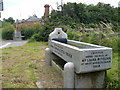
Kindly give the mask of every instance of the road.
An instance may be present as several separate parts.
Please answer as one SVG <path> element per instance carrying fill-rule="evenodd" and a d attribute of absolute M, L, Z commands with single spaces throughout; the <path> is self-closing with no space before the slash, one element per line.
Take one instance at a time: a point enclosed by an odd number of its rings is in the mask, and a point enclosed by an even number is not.
<path fill-rule="evenodd" d="M 3 48 L 12 47 L 21 46 L 27 43 L 29 41 L 1 41 L 0 44 L 0 49 Z"/>

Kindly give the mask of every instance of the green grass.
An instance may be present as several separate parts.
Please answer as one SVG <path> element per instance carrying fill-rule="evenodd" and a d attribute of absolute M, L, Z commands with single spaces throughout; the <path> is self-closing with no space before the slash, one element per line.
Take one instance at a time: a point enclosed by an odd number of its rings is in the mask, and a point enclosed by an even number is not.
<path fill-rule="evenodd" d="M 42 83 L 43 88 L 48 87 L 54 88 L 61 87 L 59 88 L 63 87 L 63 80 L 62 76 L 58 74 L 54 68 L 46 65 L 44 59 L 44 51 L 47 46 L 46 47 L 47 43 L 45 42 L 32 42 L 34 43 L 29 43 L 23 46 L 17 47 L 12 47 L 6 48 L 2 50 L 2 84 L 3 88 L 37 88 L 36 83 L 38 81 Z M 37 47 L 39 46 L 46 46 L 44 47 Z M 51 81 L 52 78 L 52 83 Z"/>
<path fill-rule="evenodd" d="M 0 28 L 0 38 L 2 38 L 2 28 Z"/>
<path fill-rule="evenodd" d="M 32 42 L 34 43 L 29 43 L 23 46 L 17 47 L 11 47 L 3 49 L 2 54 L 2 86 L 5 88 L 37 88 L 36 84 L 34 84 L 38 81 L 41 82 L 43 87 L 46 88 L 62 88 L 63 86 L 63 77 L 57 73 L 55 69 L 53 67 L 49 66 L 46 65 L 44 59 L 45 59 L 44 52 L 45 48 L 47 48 L 47 43 L 48 42 Z M 120 56 L 118 56 L 118 52 L 114 52 L 113 50 L 112 68 L 113 69 L 107 70 L 106 84 L 105 82 L 105 88 L 118 88 L 118 58 L 120 58 Z M 37 47 L 40 46 L 44 46 L 45 45 L 46 47 Z"/>
<path fill-rule="evenodd" d="M 106 88 L 120 88 L 119 86 L 119 82 L 118 77 L 119 79 L 118 73 L 120 73 L 118 68 L 119 66 L 119 60 L 118 62 L 119 59 L 117 58 L 120 58 L 120 56 L 118 56 L 118 53 L 113 52 L 112 66 L 112 69 L 111 69 L 107 71 L 106 84 Z"/>

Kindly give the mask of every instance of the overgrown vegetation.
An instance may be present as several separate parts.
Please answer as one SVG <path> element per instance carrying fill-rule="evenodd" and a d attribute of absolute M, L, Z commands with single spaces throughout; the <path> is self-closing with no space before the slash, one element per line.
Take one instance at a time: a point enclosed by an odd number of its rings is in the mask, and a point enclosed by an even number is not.
<path fill-rule="evenodd" d="M 2 78 L 2 87 L 5 88 L 37 88 L 36 82 L 40 82 L 41 84 L 41 88 L 62 88 L 63 86 L 63 81 L 62 76 L 57 73 L 54 68 L 49 66 L 45 64 L 44 58 L 44 50 L 47 46 L 47 42 L 31 42 L 33 43 L 29 43 L 23 46 L 17 47 L 12 47 L 6 48 L 2 50 L 2 74 L 1 72 Z M 42 46 L 43 47 L 38 47 L 38 46 Z"/>
<path fill-rule="evenodd" d="M 113 48 L 113 65 L 112 69 L 108 70 L 107 76 L 106 79 L 105 88 L 117 88 L 119 87 L 118 74 L 119 74 L 118 67 L 118 61 L 119 63 L 118 56 L 119 58 L 118 53 L 120 53 L 120 46 L 119 44 L 120 40 L 118 37 L 118 35 L 114 35 L 114 33 L 120 32 L 120 27 L 118 23 L 118 11 L 117 13 L 118 8 L 115 8 L 109 5 L 110 4 L 99 3 L 96 5 L 88 5 L 80 3 L 79 4 L 73 3 L 67 3 L 62 7 L 62 11 L 58 11 L 56 10 L 52 11 L 52 12 L 49 18 L 46 22 L 41 31 L 42 31 L 42 33 L 40 32 L 36 34 L 34 34 L 30 40 L 31 41 L 47 41 L 48 39 L 48 35 L 57 27 L 62 28 L 68 35 L 68 39 L 71 39 L 84 42 L 96 44 Z M 99 30 L 96 30 L 86 31 L 85 28 L 99 28 Z M 79 31 L 74 31 L 77 29 L 84 29 Z"/>
<path fill-rule="evenodd" d="M 22 26 L 21 31 L 21 35 L 24 36 L 23 40 L 25 40 L 29 39 L 35 34 L 39 32 L 41 32 L 41 30 L 40 30 L 42 27 L 43 26 L 39 23 L 34 23 L 33 27 L 25 25 Z M 5 21 L 7 22 L 2 22 L 2 30 L 1 28 L 2 32 L 2 39 L 7 40 L 13 40 L 14 33 L 15 33 L 16 26 L 15 22 L 14 24 L 10 24 L 12 23 Z"/>
<path fill-rule="evenodd" d="M 3 18 L 3 21 L 11 24 L 14 24 L 15 20 L 11 17 L 10 17 L 7 19 Z"/>
<path fill-rule="evenodd" d="M 36 24 L 35 23 L 34 28 L 31 28 L 27 26 L 23 26 L 22 31 L 22 36 L 25 36 L 24 40 L 25 39 L 30 39 L 29 42 L 36 41 L 48 41 L 48 37 L 51 32 L 57 27 L 58 28 L 62 28 L 68 35 L 68 39 L 71 39 L 84 42 L 96 44 L 113 48 L 113 65 L 112 69 L 108 70 L 106 81 L 105 88 L 119 88 L 119 84 L 118 75 L 120 73 L 118 70 L 118 63 L 120 63 L 120 62 L 118 59 L 120 56 L 118 55 L 120 52 L 120 46 L 119 41 L 120 43 L 120 38 L 117 37 L 120 35 L 111 35 L 115 33 L 120 33 L 120 19 L 119 21 L 120 15 L 118 15 L 118 12 L 120 8 L 114 7 L 109 4 L 99 3 L 96 5 L 88 5 L 80 3 L 66 3 L 68 4 L 64 4 L 61 8 L 63 9 L 61 11 L 57 10 L 53 10 L 51 14 L 47 17 L 50 19 L 46 20 L 44 25 Z M 3 29 L 6 28 L 6 33 L 8 29 L 9 30 L 14 29 L 15 25 L 16 24 L 11 25 L 11 23 L 9 26 L 8 24 L 9 28 L 6 27 L 7 23 L 3 23 Z M 101 30 L 93 30 L 89 31 L 85 30 L 87 28 L 92 28 L 96 29 L 98 28 Z M 35 69 L 36 67 L 36 66 L 29 63 L 28 66 Z M 11 37 L 7 34 L 3 36 L 5 36 L 9 37 L 11 40 Z M 10 34 L 11 34 L 12 37 L 12 31 Z M 18 87 L 20 86 L 16 86 L 14 87 Z M 79 29 L 78 30 L 78 31 L 75 30 Z M 34 78 L 33 81 L 34 83 Z"/>
<path fill-rule="evenodd" d="M 27 25 L 22 26 L 21 31 L 21 35 L 25 37 L 22 39 L 26 40 L 29 39 L 35 34 L 42 31 L 40 29 L 42 25 L 39 23 L 34 23 L 33 27 L 25 26 Z"/>
<path fill-rule="evenodd" d="M 47 43 L 45 42 L 31 42 L 33 43 L 29 43 L 23 46 L 17 47 L 11 47 L 3 49 L 2 60 L 2 84 L 3 88 L 37 88 L 35 83 L 39 81 L 42 85 L 43 88 L 62 88 L 63 86 L 63 77 L 56 72 L 54 68 L 47 65 L 45 63 L 44 58 L 45 60 L 44 54 L 44 50 L 47 46 L 46 47 Z M 118 71 L 118 58 L 120 58 L 120 57 L 117 52 L 114 52 L 113 54 L 112 69 L 111 69 L 107 71 L 107 75 L 106 79 L 105 88 L 119 88 L 118 85 Z M 40 46 L 42 47 L 37 47 Z"/>
<path fill-rule="evenodd" d="M 120 27 L 118 23 L 118 8 L 116 7 L 114 7 L 109 4 L 101 3 L 96 4 L 98 5 L 88 5 L 80 3 L 76 4 L 78 3 L 66 3 L 68 4 L 64 4 L 61 8 L 63 9 L 61 11 L 57 10 L 53 10 L 49 17 L 47 18 L 49 18 L 45 23 L 45 24 L 42 29 L 42 33 L 37 33 L 37 34 L 33 36 L 31 42 L 32 40 L 41 41 L 47 41 L 48 39 L 48 35 L 55 29 L 53 28 L 59 27 L 64 29 L 65 31 L 70 32 L 71 32 L 72 29 L 79 29 L 83 28 L 81 29 L 88 28 L 100 28 L 98 29 L 104 28 L 102 29 L 106 28 L 106 26 L 105 24 L 109 23 L 109 24 L 111 28 L 114 32 L 120 32 Z M 102 26 L 101 24 L 102 21 Z M 74 33 L 73 31 L 72 33 Z M 71 35 L 70 37 L 72 37 Z"/>
<path fill-rule="evenodd" d="M 115 32 L 119 32 L 120 31 L 119 29 L 120 27 L 118 21 L 119 16 L 118 13 L 118 8 L 116 7 L 111 6 L 110 4 L 100 3 L 99 3 L 96 5 L 90 4 L 92 5 L 88 5 L 80 3 L 67 3 L 60 7 L 62 8 L 61 11 L 57 10 L 53 10 L 49 17 L 48 17 L 49 19 L 47 21 L 46 20 L 44 25 L 35 24 L 33 28 L 32 28 L 28 26 L 23 26 L 21 32 L 22 30 L 22 36 L 25 36 L 24 39 L 32 39 L 29 41 L 47 41 L 48 39 L 48 35 L 53 31 L 55 27 L 61 27 L 67 29 L 65 30 L 73 29 L 90 28 L 103 28 L 105 27 L 101 27 L 101 22 L 108 23 L 110 23 L 113 31 Z M 15 28 L 15 24 L 13 18 L 9 17 L 11 18 L 5 19 L 4 18 L 3 22 L 11 23 Z M 36 31 L 34 30 L 37 29 Z M 36 32 L 37 30 L 37 34 Z"/>
<path fill-rule="evenodd" d="M 6 23 L 3 23 L 2 34 L 2 38 L 6 40 L 12 40 L 13 38 L 14 33 L 15 29 L 15 28 L 12 24 L 8 23 L 4 22 Z"/>

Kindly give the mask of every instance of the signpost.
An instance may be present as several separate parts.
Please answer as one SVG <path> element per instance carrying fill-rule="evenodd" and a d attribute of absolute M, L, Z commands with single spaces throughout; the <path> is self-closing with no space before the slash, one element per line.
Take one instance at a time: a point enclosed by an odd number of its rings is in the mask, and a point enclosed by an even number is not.
<path fill-rule="evenodd" d="M 3 0 L 0 0 L 0 11 L 4 11 L 3 10 Z M 0 13 L 0 19 L 1 17 L 1 12 Z"/>
<path fill-rule="evenodd" d="M 0 11 L 3 11 L 3 0 L 0 0 Z"/>

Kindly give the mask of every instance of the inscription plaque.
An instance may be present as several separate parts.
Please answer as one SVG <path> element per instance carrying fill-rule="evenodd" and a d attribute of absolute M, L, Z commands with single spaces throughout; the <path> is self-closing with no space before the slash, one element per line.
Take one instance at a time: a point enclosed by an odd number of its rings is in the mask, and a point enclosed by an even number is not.
<path fill-rule="evenodd" d="M 84 73 L 98 71 L 109 69 L 111 68 L 112 58 L 112 49 L 110 48 L 105 47 L 93 48 L 86 48 L 88 49 L 84 48 L 84 50 L 82 47 L 82 49 L 71 45 L 62 43 L 52 40 L 49 43 L 49 47 L 51 51 L 60 57 L 64 60 L 68 62 L 72 62 L 76 65 L 75 66 L 76 73 Z"/>
<path fill-rule="evenodd" d="M 78 73 L 84 73 L 98 71 L 110 69 L 112 66 L 112 48 L 110 48 L 102 46 L 92 44 L 81 42 L 76 41 L 72 40 L 67 40 L 67 43 L 68 44 L 64 43 L 63 43 L 53 40 L 54 38 L 58 38 L 58 39 L 62 38 L 66 38 L 67 39 L 67 34 L 63 32 L 61 28 L 55 28 L 55 29 L 49 36 L 49 46 L 50 50 L 58 56 L 60 57 L 67 62 L 73 62 L 75 67 L 75 72 Z"/>

